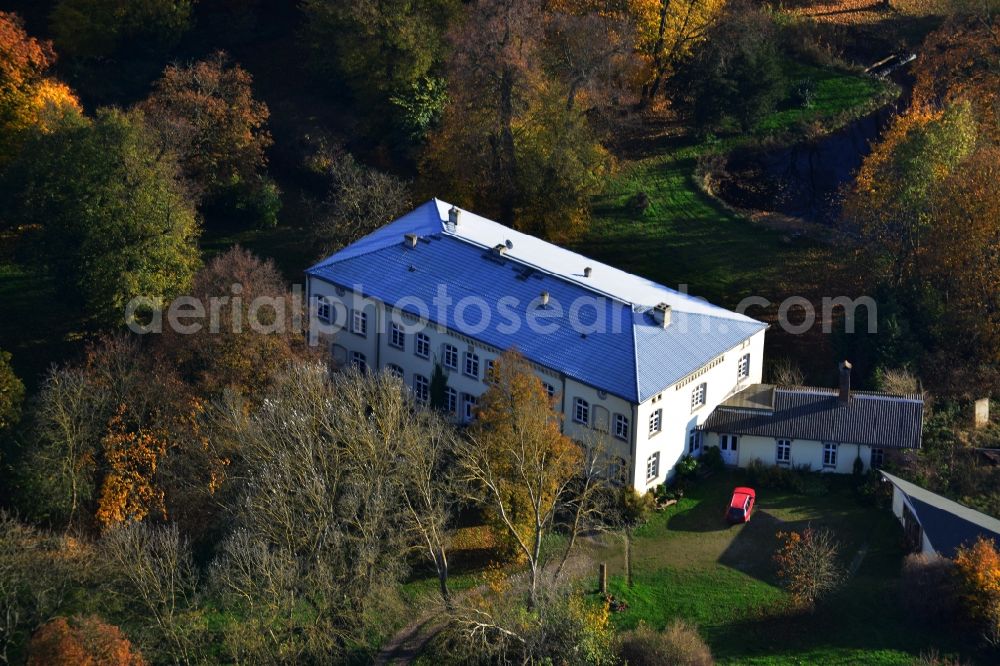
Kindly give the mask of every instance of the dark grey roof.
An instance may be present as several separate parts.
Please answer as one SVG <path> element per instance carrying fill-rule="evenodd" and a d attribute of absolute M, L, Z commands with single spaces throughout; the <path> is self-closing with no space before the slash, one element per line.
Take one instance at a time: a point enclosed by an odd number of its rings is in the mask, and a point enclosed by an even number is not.
<path fill-rule="evenodd" d="M 1000 520 L 969 508 L 883 471 L 882 475 L 902 492 L 907 498 L 924 533 L 934 549 L 943 556 L 953 558 L 958 546 L 973 544 L 980 536 L 995 540 L 1000 546 Z"/>
<path fill-rule="evenodd" d="M 918 396 L 898 396 L 875 393 L 853 392 L 849 402 L 840 401 L 836 390 L 807 387 L 790 388 L 753 385 L 722 403 L 708 418 L 702 428 L 707 431 L 746 435 L 867 445 L 879 448 L 920 448 L 924 401 Z"/>

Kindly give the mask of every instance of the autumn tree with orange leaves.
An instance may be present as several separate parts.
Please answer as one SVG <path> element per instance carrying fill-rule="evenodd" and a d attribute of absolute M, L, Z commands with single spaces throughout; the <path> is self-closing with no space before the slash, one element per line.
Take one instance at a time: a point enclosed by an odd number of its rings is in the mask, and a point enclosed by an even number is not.
<path fill-rule="evenodd" d="M 590 215 L 590 197 L 600 189 L 612 162 L 575 100 L 584 87 L 577 77 L 583 70 L 548 48 L 546 37 L 547 16 L 538 0 L 481 0 L 470 7 L 463 20 L 454 25 L 449 36 L 452 47 L 448 62 L 449 98 L 439 128 L 431 134 L 421 162 L 421 173 L 427 189 L 448 188 L 455 203 L 488 214 L 505 224 L 551 239 L 564 239 L 579 234 Z"/>
<path fill-rule="evenodd" d="M 101 442 L 107 469 L 101 489 L 96 516 L 103 529 L 128 521 L 140 521 L 151 514 L 166 518 L 163 490 L 156 484 L 155 476 L 160 459 L 166 454 L 167 446 L 162 436 L 143 428 L 132 428 L 126 425 L 127 409 L 125 405 L 121 405 L 109 424 L 107 433 Z"/>
<path fill-rule="evenodd" d="M 1000 553 L 994 540 L 981 537 L 973 545 L 959 548 L 955 558 L 956 569 L 963 585 L 963 599 L 970 616 L 980 624 L 984 639 L 993 646 L 1000 646 Z"/>
<path fill-rule="evenodd" d="M 266 124 L 270 114 L 267 104 L 254 98 L 251 75 L 237 64 L 231 63 L 227 55 L 220 51 L 206 59 L 185 66 L 169 65 L 148 99 L 141 104 L 147 123 L 154 127 L 164 147 L 176 152 L 190 187 L 203 194 L 216 204 L 229 202 L 233 208 L 246 212 L 250 207 L 259 218 L 254 223 L 264 226 L 274 225 L 279 204 L 277 187 L 265 176 L 266 150 L 274 143 Z"/>
<path fill-rule="evenodd" d="M 82 112 L 79 102 L 68 87 L 48 74 L 57 57 L 50 43 L 37 40 L 26 33 L 22 21 L 16 14 L 0 12 L 0 163 L 9 159 L 20 144 L 20 138 L 26 130 L 34 128 L 47 131 L 58 124 L 58 119 L 67 114 Z"/>
<path fill-rule="evenodd" d="M 1000 141 L 1000 22 L 967 18 L 952 19 L 928 37 L 914 66 L 916 80 L 913 93 L 915 105 L 927 105 L 943 103 L 967 102 L 971 104 L 979 121 L 981 132 L 993 142 Z"/>
<path fill-rule="evenodd" d="M 557 513 L 572 500 L 572 485 L 584 465 L 584 454 L 580 447 L 561 432 L 560 418 L 540 381 L 519 353 L 508 351 L 496 359 L 487 391 L 480 398 L 476 421 L 469 439 L 458 446 L 459 474 L 466 484 L 469 499 L 481 504 L 496 532 L 502 536 L 512 554 L 527 562 L 530 573 L 530 599 L 534 604 L 542 569 L 542 543 L 553 526 Z"/>
<path fill-rule="evenodd" d="M 146 662 L 134 648 L 118 627 L 106 624 L 96 617 L 56 617 L 41 626 L 32 638 L 28 648 L 27 666 L 144 666 Z"/>
<path fill-rule="evenodd" d="M 917 327 L 925 333 L 924 348 L 933 350 L 919 359 L 927 375 L 948 392 L 974 390 L 977 385 L 989 387 L 1000 372 L 1000 259 L 995 250 L 1000 240 L 1000 203 L 997 160 L 998 152 L 976 116 L 976 104 L 961 99 L 940 108 L 918 105 L 896 118 L 859 170 L 856 181 L 845 199 L 843 214 L 849 230 L 862 238 L 859 254 L 867 289 L 889 288 L 911 319 L 927 322 Z M 977 367 L 975 378 L 961 373 L 964 367 Z"/>

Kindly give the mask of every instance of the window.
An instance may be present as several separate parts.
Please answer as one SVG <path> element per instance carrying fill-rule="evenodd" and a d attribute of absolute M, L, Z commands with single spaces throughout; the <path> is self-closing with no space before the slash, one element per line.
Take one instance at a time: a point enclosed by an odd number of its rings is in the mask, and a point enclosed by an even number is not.
<path fill-rule="evenodd" d="M 463 420 L 467 422 L 472 421 L 475 417 L 475 410 L 478 404 L 478 397 L 467 394 L 464 394 L 463 407 Z"/>
<path fill-rule="evenodd" d="M 614 437 L 627 441 L 629 438 L 629 422 L 628 418 L 621 414 L 614 414 Z"/>
<path fill-rule="evenodd" d="M 316 303 L 316 311 L 318 319 L 325 322 L 331 322 L 332 318 L 332 310 L 330 302 L 322 295 L 315 295 Z"/>
<path fill-rule="evenodd" d="M 787 439 L 778 439 L 776 443 L 776 464 L 790 464 L 790 451 L 791 441 Z"/>
<path fill-rule="evenodd" d="M 660 408 L 651 413 L 649 420 L 649 434 L 654 435 L 660 432 L 662 428 L 662 408 Z"/>
<path fill-rule="evenodd" d="M 750 354 L 745 354 L 740 358 L 738 366 L 738 381 L 741 381 L 749 377 L 750 371 Z"/>
<path fill-rule="evenodd" d="M 493 373 L 495 364 L 495 360 L 489 358 L 486 362 L 486 371 L 483 378 L 484 382 L 490 381 L 493 377 Z"/>
<path fill-rule="evenodd" d="M 884 464 L 884 450 L 880 448 L 873 448 L 871 451 L 870 467 L 875 468 L 881 468 Z"/>
<path fill-rule="evenodd" d="M 659 476 L 659 467 L 660 453 L 655 451 L 647 460 L 646 473 L 647 474 L 646 478 L 647 482 L 651 481 Z"/>
<path fill-rule="evenodd" d="M 837 457 L 838 445 L 835 443 L 824 443 L 823 456 L 823 467 L 835 468 L 837 465 Z"/>
<path fill-rule="evenodd" d="M 555 387 L 549 383 L 543 382 L 543 386 L 549 399 L 554 398 L 555 394 Z"/>
<path fill-rule="evenodd" d="M 458 410 L 458 392 L 454 389 L 450 387 L 446 387 L 445 391 L 446 407 L 446 411 L 451 414 L 457 414 Z"/>
<path fill-rule="evenodd" d="M 688 453 L 691 455 L 696 455 L 700 450 L 702 446 L 702 438 L 703 434 L 701 430 L 693 429 L 689 432 L 688 449 Z"/>
<path fill-rule="evenodd" d="M 429 380 L 425 377 L 421 375 L 414 375 L 413 382 L 414 395 L 417 402 L 421 404 L 426 404 L 429 400 Z"/>
<path fill-rule="evenodd" d="M 362 353 L 356 351 L 351 353 L 351 362 L 352 366 L 359 370 L 363 372 L 367 370 L 366 356 Z"/>
<path fill-rule="evenodd" d="M 392 323 L 390 331 L 390 345 L 399 349 L 405 349 L 405 333 L 403 327 L 396 323 Z"/>
<path fill-rule="evenodd" d="M 691 403 L 691 412 L 695 411 L 706 404 L 707 383 L 702 383 L 695 387 L 692 392 Z"/>
<path fill-rule="evenodd" d="M 360 310 L 354 310 L 352 317 L 352 332 L 358 335 L 365 336 L 367 335 L 367 314 Z"/>
<path fill-rule="evenodd" d="M 478 355 L 471 352 L 465 352 L 464 374 L 471 377 L 478 378 L 480 362 Z"/>
<path fill-rule="evenodd" d="M 590 409 L 589 403 L 581 398 L 574 398 L 574 421 L 580 423 L 589 425 Z"/>
<path fill-rule="evenodd" d="M 458 349 L 454 346 L 446 343 L 443 347 L 443 362 L 444 366 L 450 369 L 457 370 L 458 366 Z"/>
<path fill-rule="evenodd" d="M 417 333 L 415 337 L 415 353 L 418 357 L 425 358 L 429 358 L 430 354 L 430 337 L 423 333 Z"/>
<path fill-rule="evenodd" d="M 402 379 L 404 375 L 404 371 L 400 366 L 393 364 L 388 364 L 386 367 L 386 372 L 397 378 Z"/>

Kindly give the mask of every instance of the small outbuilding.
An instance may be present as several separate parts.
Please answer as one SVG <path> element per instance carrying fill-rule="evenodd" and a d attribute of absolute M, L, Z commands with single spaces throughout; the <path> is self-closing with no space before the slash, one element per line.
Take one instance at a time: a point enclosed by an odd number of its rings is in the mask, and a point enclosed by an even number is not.
<path fill-rule="evenodd" d="M 886 472 L 880 470 L 882 478 L 893 485 L 892 511 L 902 523 L 908 544 L 913 551 L 953 558 L 958 547 L 971 545 L 980 537 L 991 539 L 1000 547 L 1000 520 L 967 507 Z"/>

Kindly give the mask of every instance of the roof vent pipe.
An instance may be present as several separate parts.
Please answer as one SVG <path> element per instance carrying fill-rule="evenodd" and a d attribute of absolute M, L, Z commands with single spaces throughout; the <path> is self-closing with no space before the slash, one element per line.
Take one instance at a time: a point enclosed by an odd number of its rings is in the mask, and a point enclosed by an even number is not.
<path fill-rule="evenodd" d="M 839 400 L 845 403 L 850 401 L 851 397 L 851 375 L 852 365 L 849 361 L 845 360 L 840 364 L 839 371 Z"/>
<path fill-rule="evenodd" d="M 544 307 L 548 306 L 550 298 L 549 292 L 543 291 L 540 295 L 540 306 Z"/>
<path fill-rule="evenodd" d="M 408 233 L 404 235 L 404 244 L 411 248 L 416 248 L 418 240 L 418 235 L 414 233 Z"/>
<path fill-rule="evenodd" d="M 457 227 L 459 224 L 460 214 L 461 212 L 455 205 L 449 210 L 448 217 L 448 221 L 450 226 Z"/>
<path fill-rule="evenodd" d="M 591 277 L 592 273 L 592 268 L 588 266 L 584 268 L 584 277 L 588 278 Z"/>

